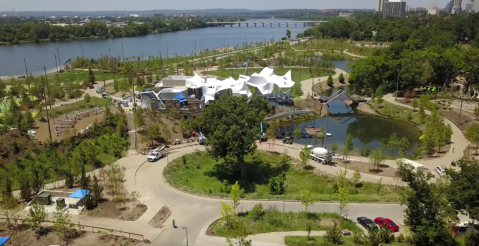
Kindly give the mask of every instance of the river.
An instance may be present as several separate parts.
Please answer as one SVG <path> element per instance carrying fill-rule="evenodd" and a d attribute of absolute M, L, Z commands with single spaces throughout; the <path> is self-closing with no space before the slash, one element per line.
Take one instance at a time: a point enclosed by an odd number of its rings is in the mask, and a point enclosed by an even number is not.
<path fill-rule="evenodd" d="M 25 75 L 25 68 L 23 59 L 26 58 L 28 71 L 35 74 L 40 73 L 44 66 L 48 69 L 55 68 L 55 59 L 54 54 L 59 50 L 60 56 L 60 60 L 62 64 L 69 59 L 74 59 L 82 56 L 82 45 L 84 56 L 90 58 L 98 58 L 109 53 L 109 49 L 111 49 L 111 55 L 115 57 L 122 57 L 122 43 L 125 57 L 138 56 L 148 57 L 149 56 L 160 56 L 160 50 L 163 56 L 167 55 L 172 56 L 176 54 L 190 54 L 195 51 L 195 39 L 197 52 L 206 49 L 212 50 L 225 45 L 230 47 L 237 46 L 242 46 L 244 42 L 253 43 L 275 40 L 279 40 L 285 36 L 287 28 L 291 31 L 292 37 L 308 28 L 301 26 L 295 27 L 293 26 L 287 27 L 283 24 L 281 27 L 275 26 L 255 27 L 242 25 L 241 27 L 234 26 L 220 27 L 213 27 L 137 37 L 112 39 L 45 43 L 35 44 L 13 45 L 8 45 L 0 46 L 0 76 Z"/>
<path fill-rule="evenodd" d="M 344 146 L 345 140 L 348 134 L 352 135 L 355 149 L 353 151 L 358 152 L 364 146 L 369 146 L 371 150 L 380 147 L 380 143 L 389 140 L 390 135 L 396 133 L 399 138 L 406 137 L 410 143 L 409 147 L 406 151 L 406 155 L 413 155 L 414 151 L 419 144 L 420 131 L 416 126 L 404 121 L 392 119 L 355 112 L 348 114 L 352 109 L 345 106 L 344 101 L 332 101 L 330 104 L 330 112 L 335 117 L 327 117 L 322 117 L 304 121 L 295 121 L 295 128 L 299 127 L 304 135 L 306 127 L 312 126 L 318 128 L 322 127 L 325 128 L 327 123 L 327 132 L 333 135 L 326 140 L 328 149 L 334 143 L 339 144 L 339 149 L 342 150 Z M 301 138 L 294 141 L 302 144 L 315 144 L 312 138 Z M 290 124 L 281 124 L 281 133 L 292 132 Z M 337 91 L 337 89 L 329 90 L 323 93 L 324 96 L 329 96 Z M 336 116 L 333 114 L 342 114 Z M 321 145 L 321 142 L 315 145 Z M 386 154 L 391 155 L 389 151 Z"/>

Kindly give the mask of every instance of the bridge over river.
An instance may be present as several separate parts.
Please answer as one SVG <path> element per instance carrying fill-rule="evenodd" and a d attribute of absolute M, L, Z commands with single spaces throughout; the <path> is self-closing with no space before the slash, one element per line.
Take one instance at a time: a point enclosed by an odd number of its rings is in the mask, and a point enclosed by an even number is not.
<path fill-rule="evenodd" d="M 237 25 L 239 27 L 244 26 L 249 27 L 250 24 L 255 27 L 260 26 L 265 27 L 265 25 L 271 27 L 276 26 L 280 27 L 282 25 L 286 25 L 286 27 L 293 26 L 297 27 L 298 26 L 310 26 L 323 23 L 325 23 L 328 21 L 286 21 L 276 20 L 278 21 L 272 20 L 253 20 L 249 21 L 242 21 L 220 22 L 207 22 L 205 23 L 211 26 L 223 26 L 223 27 L 228 25 L 232 27 L 233 25 Z"/>

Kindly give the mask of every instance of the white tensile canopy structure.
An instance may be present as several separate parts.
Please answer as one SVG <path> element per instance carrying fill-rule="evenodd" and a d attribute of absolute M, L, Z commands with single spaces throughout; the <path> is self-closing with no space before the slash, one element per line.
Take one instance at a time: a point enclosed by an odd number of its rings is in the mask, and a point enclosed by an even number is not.
<path fill-rule="evenodd" d="M 209 101 L 214 101 L 216 94 L 227 89 L 231 89 L 232 94 L 235 96 L 240 96 L 245 95 L 251 98 L 252 94 L 247 86 L 256 87 L 262 95 L 267 96 L 272 95 L 276 85 L 280 90 L 281 93 L 287 93 L 295 83 L 291 78 L 291 71 L 289 71 L 283 76 L 279 76 L 275 75 L 272 69 L 265 67 L 259 74 L 255 73 L 249 76 L 240 75 L 238 81 L 230 77 L 224 80 L 218 80 L 215 78 L 209 78 L 205 79 L 196 74 L 191 78 L 186 80 L 185 84 L 187 88 L 196 89 L 202 88 L 203 95 L 205 100 L 205 104 L 209 104 Z"/>
<path fill-rule="evenodd" d="M 197 74 L 191 77 L 186 78 L 182 81 L 178 78 L 173 78 L 175 84 L 173 87 L 167 86 L 163 86 L 163 82 L 161 82 L 161 90 L 157 93 L 151 92 L 142 92 L 142 107 L 151 107 L 151 99 L 156 99 L 156 106 L 162 109 L 166 107 L 162 99 L 169 100 L 171 96 L 182 93 L 186 96 L 188 89 L 196 90 L 201 90 L 203 96 L 202 100 L 206 106 L 212 101 L 214 101 L 216 96 L 224 93 L 230 89 L 233 96 L 240 96 L 245 95 L 248 97 L 254 96 L 248 87 L 253 87 L 257 88 L 255 95 L 262 96 L 267 98 L 284 97 L 290 97 L 287 94 L 295 83 L 291 78 L 291 71 L 289 71 L 283 76 L 274 75 L 273 69 L 265 67 L 259 74 L 255 73 L 250 76 L 240 75 L 237 81 L 231 77 L 224 80 L 218 80 L 215 78 L 206 78 L 202 77 Z M 275 87 L 278 88 L 275 92 Z"/>

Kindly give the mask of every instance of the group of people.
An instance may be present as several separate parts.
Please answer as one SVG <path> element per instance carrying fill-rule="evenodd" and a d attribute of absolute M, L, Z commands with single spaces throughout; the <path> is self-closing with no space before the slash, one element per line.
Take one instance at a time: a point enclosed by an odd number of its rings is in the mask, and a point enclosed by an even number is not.
<path fill-rule="evenodd" d="M 67 130 L 74 127 L 78 120 L 80 120 L 85 117 L 87 117 L 93 114 L 98 114 L 104 111 L 104 107 L 95 107 L 93 108 L 77 111 L 72 112 L 61 116 L 55 119 L 53 119 L 56 136 L 60 135 L 66 131 Z"/>

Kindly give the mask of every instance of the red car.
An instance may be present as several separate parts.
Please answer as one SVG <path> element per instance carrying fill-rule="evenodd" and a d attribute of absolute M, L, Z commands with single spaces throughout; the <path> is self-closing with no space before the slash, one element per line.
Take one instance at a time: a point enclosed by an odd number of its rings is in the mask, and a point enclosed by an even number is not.
<path fill-rule="evenodd" d="M 387 218 L 379 217 L 378 217 L 373 220 L 377 223 L 377 224 L 383 227 L 388 229 L 393 232 L 398 232 L 400 227 L 391 220 Z"/>

